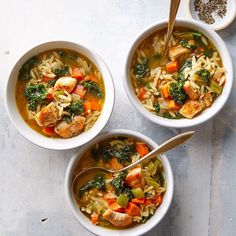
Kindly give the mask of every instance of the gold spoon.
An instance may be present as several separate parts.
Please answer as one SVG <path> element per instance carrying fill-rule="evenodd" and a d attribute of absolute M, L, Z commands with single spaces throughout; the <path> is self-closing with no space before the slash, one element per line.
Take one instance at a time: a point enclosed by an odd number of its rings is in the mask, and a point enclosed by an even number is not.
<path fill-rule="evenodd" d="M 195 132 L 196 131 L 190 131 L 178 135 L 168 140 L 150 152 L 146 155 L 135 162 L 119 170 L 107 169 L 103 167 L 91 167 L 84 170 L 77 174 L 74 179 L 72 183 L 72 187 L 74 187 L 74 183 L 78 182 L 76 180 L 83 174 L 93 171 L 102 171 L 114 174 L 122 171 L 127 170 L 137 165 L 142 162 L 168 151 L 185 142 L 192 137 Z"/>
<path fill-rule="evenodd" d="M 176 17 L 180 2 L 180 0 L 171 0 L 169 15 L 169 18 L 167 30 L 166 40 L 164 52 L 164 55 L 167 55 L 168 47 L 169 47 L 169 43 L 173 29 Z"/>

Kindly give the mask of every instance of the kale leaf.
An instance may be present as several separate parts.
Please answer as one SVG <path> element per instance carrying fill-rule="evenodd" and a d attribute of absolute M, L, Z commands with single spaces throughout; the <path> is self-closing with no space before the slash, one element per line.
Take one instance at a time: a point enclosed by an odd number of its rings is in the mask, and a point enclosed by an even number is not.
<path fill-rule="evenodd" d="M 83 86 L 87 89 L 87 91 L 96 96 L 99 98 L 102 98 L 103 95 L 101 89 L 97 83 L 91 80 L 83 82 Z"/>
<path fill-rule="evenodd" d="M 196 48 L 199 46 L 195 44 L 193 45 L 189 44 L 187 40 L 186 39 L 182 39 L 180 42 L 180 44 L 181 46 L 191 50 L 197 49 Z"/>
<path fill-rule="evenodd" d="M 28 109 L 32 111 L 35 111 L 38 105 L 42 105 L 45 101 L 47 93 L 47 91 L 45 85 L 41 84 L 35 84 L 37 85 L 31 84 L 25 89 L 24 94 L 28 101 Z"/>
<path fill-rule="evenodd" d="M 69 106 L 65 108 L 65 112 L 66 110 L 69 114 L 70 112 L 70 116 L 75 115 L 79 115 L 83 113 L 84 112 L 84 108 L 83 104 L 81 100 L 80 100 L 75 103 L 70 104 Z"/>
<path fill-rule="evenodd" d="M 134 67 L 134 73 L 135 73 L 138 80 L 138 83 L 141 83 L 141 79 L 146 75 L 148 74 L 150 70 L 149 66 L 148 59 L 145 58 L 142 63 L 137 63 Z"/>
<path fill-rule="evenodd" d="M 154 109 L 155 109 L 155 113 L 158 114 L 159 114 L 160 110 L 160 105 L 157 103 L 153 105 Z"/>
<path fill-rule="evenodd" d="M 174 82 L 169 85 L 169 89 L 170 97 L 177 103 L 181 105 L 183 105 L 185 100 L 186 100 L 186 94 L 184 90 L 183 89 L 183 83 L 181 82 Z"/>
<path fill-rule="evenodd" d="M 55 69 L 54 73 L 55 73 L 57 77 L 66 76 L 64 75 L 69 75 L 70 74 L 69 71 L 69 66 L 66 65 L 64 68 L 60 69 L 56 68 L 58 69 Z"/>
<path fill-rule="evenodd" d="M 29 81 L 31 78 L 30 71 L 38 62 L 38 61 L 37 57 L 33 57 L 27 61 L 21 68 L 19 72 L 18 79 L 18 80 L 23 81 Z"/>
<path fill-rule="evenodd" d="M 196 72 L 196 73 L 205 83 L 209 84 L 210 82 L 210 72 L 209 71 L 205 69 L 202 69 Z"/>
<path fill-rule="evenodd" d="M 78 194 L 79 198 L 81 198 L 85 192 L 94 188 L 96 188 L 96 189 L 105 191 L 106 190 L 105 183 L 105 179 L 103 175 L 99 175 L 97 176 L 91 180 L 79 190 Z"/>
<path fill-rule="evenodd" d="M 211 58 L 213 56 L 214 50 L 213 48 L 207 48 L 204 53 L 205 56 L 209 58 Z"/>

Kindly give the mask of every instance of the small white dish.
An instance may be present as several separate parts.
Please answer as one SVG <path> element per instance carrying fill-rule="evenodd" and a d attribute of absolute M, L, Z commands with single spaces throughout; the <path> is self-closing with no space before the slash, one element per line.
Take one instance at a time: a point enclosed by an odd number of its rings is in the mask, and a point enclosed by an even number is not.
<path fill-rule="evenodd" d="M 153 216 L 144 224 L 140 224 L 126 229 L 116 230 L 94 225 L 91 222 L 80 210 L 73 195 L 72 187 L 73 175 L 78 162 L 83 153 L 95 144 L 101 141 L 115 136 L 132 137 L 136 139 L 144 142 L 152 148 L 159 146 L 153 140 L 142 134 L 131 130 L 124 130 L 120 129 L 118 130 L 113 130 L 106 132 L 102 133 L 88 144 L 83 146 L 71 159 L 68 165 L 65 176 L 65 183 L 64 183 L 66 199 L 69 205 L 69 206 L 77 220 L 88 230 L 96 235 L 103 236 L 138 236 L 143 234 L 147 232 L 157 225 L 160 222 L 167 212 L 171 204 L 173 196 L 174 188 L 174 181 L 173 176 L 172 169 L 168 160 L 165 155 L 161 155 L 160 158 L 162 162 L 166 179 L 167 189 L 163 199 L 162 203 Z"/>
<path fill-rule="evenodd" d="M 164 20 L 156 23 L 148 27 L 141 33 L 137 36 L 135 40 L 132 44 L 125 61 L 125 72 L 123 78 L 123 82 L 125 90 L 131 102 L 136 109 L 146 118 L 152 122 L 156 124 L 168 127 L 179 128 L 185 128 L 195 126 L 203 123 L 215 116 L 222 108 L 228 99 L 232 88 L 233 80 L 233 69 L 232 60 L 228 50 L 224 42 L 218 34 L 214 31 L 207 25 L 195 20 L 191 19 L 177 18 L 174 26 L 180 26 L 185 27 L 196 30 L 201 32 L 214 44 L 218 51 L 221 57 L 223 65 L 226 70 L 226 82 L 223 89 L 222 94 L 213 102 L 211 106 L 203 111 L 198 115 L 192 119 L 188 119 L 184 118 L 180 119 L 169 119 L 158 116 L 153 114 L 146 109 L 136 96 L 130 77 L 131 61 L 134 53 L 136 49 L 140 44 L 143 40 L 151 34 L 159 30 L 167 27 L 168 20 Z"/>
<path fill-rule="evenodd" d="M 187 0 L 188 7 L 187 8 L 187 13 L 189 17 L 202 22 L 214 29 L 216 31 L 222 30 L 223 29 L 230 25 L 232 23 L 236 16 L 236 1 L 234 0 L 227 0 L 227 10 L 226 14 L 223 18 L 217 17 L 215 18 L 215 22 L 212 24 L 208 24 L 203 21 L 200 20 L 197 13 L 194 8 L 194 0 Z"/>
<path fill-rule="evenodd" d="M 114 88 L 112 77 L 106 65 L 100 56 L 93 51 L 83 46 L 76 43 L 65 41 L 54 41 L 41 44 L 31 49 L 22 56 L 16 63 L 11 72 L 6 85 L 5 94 L 5 104 L 10 118 L 16 129 L 27 139 L 33 143 L 39 146 L 49 149 L 58 150 L 62 150 L 71 149 L 82 145 L 88 142 L 98 135 L 105 126 L 108 121 L 113 110 L 115 93 Z M 31 128 L 24 120 L 18 110 L 16 103 L 15 93 L 16 89 L 16 83 L 18 76 L 19 71 L 22 65 L 28 60 L 32 57 L 46 51 L 51 50 L 58 48 L 63 48 L 72 50 L 77 51 L 82 54 L 89 58 L 97 67 L 102 74 L 105 87 L 105 100 L 103 108 L 101 114 L 96 122 L 93 127 L 89 130 L 80 134 L 80 135 L 68 139 L 58 138 L 50 138 L 42 135 Z"/>

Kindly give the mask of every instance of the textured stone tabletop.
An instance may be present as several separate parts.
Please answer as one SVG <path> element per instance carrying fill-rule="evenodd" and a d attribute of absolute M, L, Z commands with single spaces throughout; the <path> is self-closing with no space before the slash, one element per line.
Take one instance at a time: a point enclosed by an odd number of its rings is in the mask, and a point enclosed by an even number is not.
<path fill-rule="evenodd" d="M 101 55 L 109 67 L 114 78 L 116 89 L 116 102 L 113 114 L 105 129 L 122 128 L 136 130 L 149 136 L 157 142 L 161 142 L 180 132 L 181 130 L 166 128 L 154 125 L 140 116 L 131 105 L 124 91 L 122 84 L 122 79 L 124 68 L 124 60 L 127 50 L 137 34 L 148 25 L 168 16 L 168 0 L 73 0 L 40 0 L 0 0 L 0 7 L 0 109 L 0 236 L 40 236 L 44 235 L 57 236 L 88 236 L 92 234 L 81 226 L 74 218 L 65 200 L 64 191 L 64 174 L 70 158 L 76 149 L 68 151 L 51 151 L 35 146 L 21 136 L 12 125 L 5 111 L 3 95 L 6 80 L 10 70 L 17 58 L 30 48 L 42 42 L 53 40 L 68 40 L 77 42 L 93 48 Z M 167 154 L 174 170 L 175 183 L 175 191 L 172 205 L 166 216 L 161 223 L 146 235 L 151 236 L 207 236 L 234 236 L 236 232 L 236 107 L 236 85 L 234 81 L 233 90 L 229 100 L 223 110 L 212 120 L 198 127 L 193 128 L 198 132 L 189 143 Z M 218 32 L 227 44 L 236 68 L 236 21 L 225 30 Z M 178 16 L 186 16 L 186 1 L 182 1 Z"/>

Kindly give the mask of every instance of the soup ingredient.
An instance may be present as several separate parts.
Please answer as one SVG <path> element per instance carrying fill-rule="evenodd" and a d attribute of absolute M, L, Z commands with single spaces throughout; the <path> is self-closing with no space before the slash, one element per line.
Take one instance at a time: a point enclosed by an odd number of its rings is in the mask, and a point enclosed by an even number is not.
<path fill-rule="evenodd" d="M 140 155 L 142 157 L 146 155 L 147 153 L 148 155 L 149 150 L 147 146 L 145 145 L 147 144 L 141 143 L 136 143 L 136 150 Z"/>
<path fill-rule="evenodd" d="M 215 22 L 216 18 L 216 17 L 221 18 L 222 18 L 226 15 L 227 11 L 227 0 L 210 0 L 206 2 L 207 1 L 199 0 L 194 0 L 194 8 L 196 12 L 197 10 L 199 19 L 203 21 L 208 24 L 212 24 Z"/>
<path fill-rule="evenodd" d="M 137 167 L 133 169 L 128 173 L 128 175 L 126 176 L 125 183 L 130 187 L 135 188 L 140 186 L 141 185 L 142 177 L 142 172 L 141 167 Z"/>
<path fill-rule="evenodd" d="M 80 189 L 78 194 L 80 198 L 82 197 L 85 192 L 93 188 L 95 188 L 99 190 L 105 190 L 105 179 L 103 175 L 99 175 L 94 178 L 95 179 L 90 180 L 87 184 Z"/>
<path fill-rule="evenodd" d="M 46 96 L 47 94 L 46 87 L 42 84 L 37 84 L 35 85 L 31 84 L 25 89 L 24 94 L 28 101 L 28 109 L 32 111 L 35 111 L 38 105 L 42 105 L 45 101 Z"/>
<path fill-rule="evenodd" d="M 139 63 L 134 66 L 134 73 L 136 74 L 136 78 L 137 78 L 139 83 L 141 84 L 142 82 L 142 80 L 140 80 L 150 72 L 149 63 L 148 65 L 148 61 L 145 57 L 142 63 Z"/>
<path fill-rule="evenodd" d="M 125 210 L 128 215 L 133 216 L 140 216 L 141 212 L 140 208 L 135 204 L 131 202 L 129 202 L 127 207 L 126 210 Z"/>
<path fill-rule="evenodd" d="M 123 213 L 115 212 L 109 209 L 107 209 L 103 215 L 103 217 L 114 225 L 114 226 L 119 227 L 125 227 L 131 224 L 132 224 L 132 217 L 125 213 Z"/>
<path fill-rule="evenodd" d="M 77 80 L 71 77 L 62 77 L 58 79 L 55 84 L 54 87 L 59 90 L 65 90 L 69 93 L 71 93 L 75 87 L 77 83 Z"/>
<path fill-rule="evenodd" d="M 51 136 L 55 135 L 54 127 L 44 127 L 42 130 L 46 135 Z"/>
<path fill-rule="evenodd" d="M 78 101 L 69 105 L 65 110 L 71 115 L 79 115 L 84 112 L 84 108 L 83 104 L 81 100 Z"/>
<path fill-rule="evenodd" d="M 222 88 L 216 81 L 212 80 L 211 79 L 210 85 L 210 89 L 218 94 L 221 94 L 222 92 Z"/>
<path fill-rule="evenodd" d="M 183 90 L 184 90 L 191 100 L 196 100 L 198 97 L 197 91 L 196 93 L 195 91 L 191 85 L 190 81 L 186 81 L 183 86 Z"/>
<path fill-rule="evenodd" d="M 69 66 L 65 66 L 64 68 L 60 69 L 56 68 L 55 71 L 55 75 L 58 77 L 69 75 Z"/>
<path fill-rule="evenodd" d="M 168 62 L 170 63 L 166 64 L 166 71 L 169 73 L 173 73 L 178 71 L 178 61 L 174 61 L 172 62 Z"/>
<path fill-rule="evenodd" d="M 200 77 L 204 83 L 209 84 L 210 80 L 210 72 L 209 71 L 205 69 L 202 69 L 196 72 L 195 73 L 200 76 Z"/>
<path fill-rule="evenodd" d="M 191 119 L 191 118 L 202 110 L 202 108 L 199 102 L 195 101 L 191 101 L 191 100 L 187 102 L 182 106 L 182 108 L 180 110 L 180 114 L 187 118 Z"/>
<path fill-rule="evenodd" d="M 169 92 L 170 96 L 174 101 L 180 105 L 183 105 L 186 99 L 186 94 L 184 90 L 183 89 L 183 83 L 181 82 L 172 82 L 169 86 Z"/>
<path fill-rule="evenodd" d="M 144 194 L 143 190 L 139 187 L 137 188 L 135 188 L 131 190 L 135 198 L 141 199 L 139 198 L 144 198 Z"/>
<path fill-rule="evenodd" d="M 121 206 L 125 208 L 127 205 L 129 200 L 127 196 L 124 194 L 120 194 L 117 200 L 117 203 Z"/>
<path fill-rule="evenodd" d="M 169 50 L 169 56 L 171 60 L 171 61 L 175 61 L 180 57 L 185 54 L 189 53 L 190 50 L 187 48 L 180 45 L 177 46 L 173 47 L 172 46 Z"/>
<path fill-rule="evenodd" d="M 85 124 L 85 118 L 82 116 L 74 116 L 69 122 L 65 121 L 60 122 L 59 124 L 55 126 L 55 132 L 61 136 L 61 137 L 66 138 L 70 138 L 74 136 L 77 136 L 82 130 Z"/>
<path fill-rule="evenodd" d="M 37 123 L 39 126 L 43 126 L 45 127 L 55 125 L 58 120 L 59 112 L 57 108 L 54 103 L 51 102 L 51 103 L 46 106 L 47 107 L 42 108 L 40 112 L 39 112 L 35 115 L 35 119 Z"/>
<path fill-rule="evenodd" d="M 87 91 L 100 98 L 103 96 L 102 93 L 101 89 L 100 88 L 97 83 L 91 80 L 89 81 L 87 81 L 83 83 L 83 85 L 87 90 Z"/>
<path fill-rule="evenodd" d="M 82 80 L 84 77 L 80 69 L 78 68 L 74 68 L 72 72 L 72 76 L 71 74 L 72 77 L 77 79 L 78 80 Z"/>
<path fill-rule="evenodd" d="M 31 69 L 38 63 L 38 61 L 37 57 L 33 57 L 27 61 L 22 67 L 19 72 L 19 77 L 18 77 L 20 81 L 29 81 L 32 77 L 30 73 Z"/>

